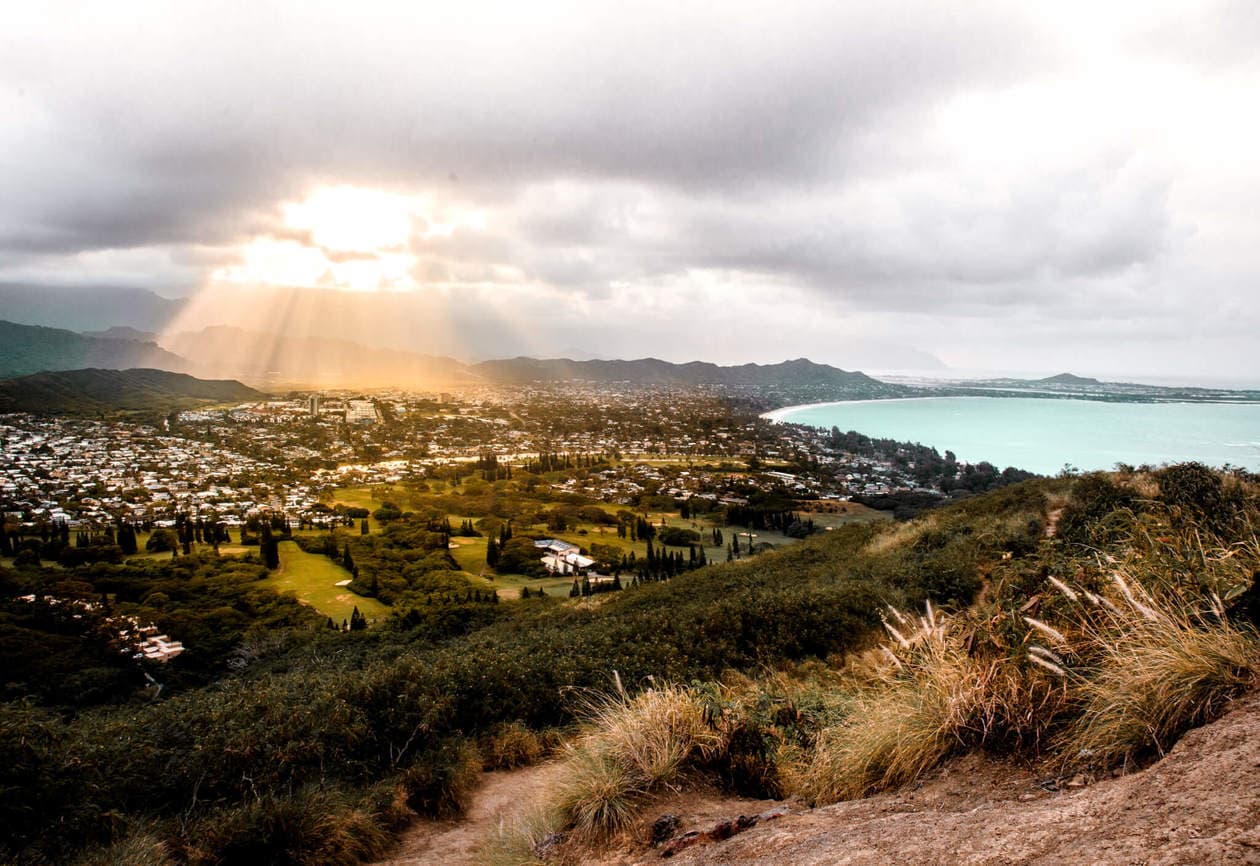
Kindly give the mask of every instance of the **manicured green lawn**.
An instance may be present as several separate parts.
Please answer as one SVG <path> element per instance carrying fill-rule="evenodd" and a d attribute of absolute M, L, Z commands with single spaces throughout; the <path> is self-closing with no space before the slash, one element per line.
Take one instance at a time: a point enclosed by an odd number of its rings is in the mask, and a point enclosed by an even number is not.
<path fill-rule="evenodd" d="M 390 609 L 374 599 L 356 595 L 343 586 L 335 585 L 340 581 L 346 580 L 350 575 L 323 555 L 305 553 L 292 541 L 280 541 L 279 546 L 281 568 L 261 583 L 279 592 L 294 592 L 300 601 L 331 617 L 338 626 L 343 619 L 348 620 L 355 606 L 370 621 L 382 619 L 388 615 Z"/>

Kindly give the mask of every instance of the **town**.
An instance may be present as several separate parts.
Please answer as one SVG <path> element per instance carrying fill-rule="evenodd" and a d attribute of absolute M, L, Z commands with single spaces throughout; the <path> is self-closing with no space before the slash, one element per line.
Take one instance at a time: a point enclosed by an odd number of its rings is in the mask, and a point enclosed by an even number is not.
<path fill-rule="evenodd" d="M 749 493 L 770 492 L 823 503 L 906 491 L 941 492 L 915 471 L 914 451 L 902 447 L 890 453 L 854 453 L 837 444 L 828 431 L 767 422 L 750 410 L 735 408 L 712 389 L 574 387 L 482 389 L 463 395 L 388 392 L 357 400 L 346 394 L 293 394 L 283 399 L 177 413 L 151 423 L 14 415 L 0 416 L 0 504 L 7 518 L 30 530 L 42 524 L 67 523 L 72 529 L 105 527 L 122 520 L 170 527 L 178 515 L 213 515 L 218 522 L 237 527 L 253 516 L 278 514 L 294 523 L 319 522 L 334 491 L 343 487 L 465 477 L 490 455 L 498 465 L 535 475 L 533 489 L 543 482 L 536 463 L 540 455 L 600 455 L 600 465 L 546 473 L 550 494 L 637 508 L 658 500 L 706 500 L 725 505 L 747 505 Z"/>

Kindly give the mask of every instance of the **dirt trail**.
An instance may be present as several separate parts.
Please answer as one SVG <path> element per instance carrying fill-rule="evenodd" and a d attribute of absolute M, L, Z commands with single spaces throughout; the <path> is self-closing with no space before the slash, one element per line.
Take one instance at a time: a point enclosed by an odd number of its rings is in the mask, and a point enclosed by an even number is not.
<path fill-rule="evenodd" d="M 391 857 L 380 862 L 377 866 L 475 866 L 474 854 L 479 845 L 495 831 L 501 818 L 512 813 L 541 791 L 554 771 L 554 766 L 545 764 L 520 770 L 485 774 L 482 785 L 475 794 L 472 805 L 464 817 L 457 821 L 421 821 L 410 828 Z"/>
<path fill-rule="evenodd" d="M 1164 759 L 1144 771 L 1057 791 L 1045 789 L 1029 769 L 976 754 L 956 759 L 909 789 L 812 810 L 798 801 L 786 803 L 788 813 L 723 841 L 686 849 L 668 861 L 647 844 L 653 822 L 665 813 L 680 816 L 679 832 L 711 829 L 717 823 L 763 812 L 775 803 L 734 798 L 712 791 L 685 791 L 655 803 L 615 848 L 580 858 L 586 866 L 645 866 L 649 864 L 804 866 L 912 864 L 1140 864 L 1154 866 L 1260 863 L 1260 691 L 1242 697 L 1220 721 L 1188 733 Z M 424 822 L 409 830 L 394 857 L 377 866 L 471 866 L 476 846 L 496 829 L 499 821 L 543 790 L 554 767 L 547 765 L 514 772 L 488 774 L 465 821 Z"/>

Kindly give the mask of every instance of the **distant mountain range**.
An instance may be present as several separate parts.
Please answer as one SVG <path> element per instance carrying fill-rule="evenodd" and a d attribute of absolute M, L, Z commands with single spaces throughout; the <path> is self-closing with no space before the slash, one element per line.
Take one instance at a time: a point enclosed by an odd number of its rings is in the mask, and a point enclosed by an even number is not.
<path fill-rule="evenodd" d="M 211 326 L 195 332 L 184 332 L 161 337 L 163 344 L 208 374 L 237 377 L 256 382 L 348 387 L 375 387 L 393 384 L 399 385 L 452 384 L 470 380 L 469 368 L 457 360 L 402 351 L 373 348 L 346 340 L 313 337 L 295 338 L 225 326 Z"/>
<path fill-rule="evenodd" d="M 157 334 L 151 331 L 140 330 L 129 326 L 114 326 L 107 329 L 94 331 L 85 331 L 81 332 L 83 336 L 115 340 L 124 340 L 140 342 L 156 342 L 158 338 Z"/>
<path fill-rule="evenodd" d="M 20 412 L 70 414 L 93 414 L 116 411 L 166 411 L 211 403 L 237 402 L 260 399 L 265 395 L 234 380 L 203 380 L 184 374 L 152 369 L 107 370 L 103 369 L 82 369 L 67 371 L 44 372 L 0 381 L 0 412 Z"/>
<path fill-rule="evenodd" d="M 734 388 L 767 389 L 805 399 L 840 399 L 846 396 L 891 396 L 900 386 L 887 385 L 859 372 L 851 372 L 801 359 L 766 365 L 721 366 L 704 362 L 678 364 L 652 358 L 633 360 L 586 360 L 517 358 L 468 364 L 446 357 L 367 347 L 350 341 L 324 338 L 290 338 L 221 325 L 161 337 L 164 347 L 147 340 L 153 334 L 129 327 L 115 327 L 89 335 L 56 329 L 0 322 L 0 378 L 57 370 L 155 368 L 216 378 L 233 378 L 264 385 L 367 388 L 385 386 L 441 387 L 481 383 L 512 385 L 577 381 L 639 385 L 721 385 Z"/>
<path fill-rule="evenodd" d="M 165 298 L 149 290 L 117 287 L 61 288 L 53 286 L 0 283 L 0 320 L 80 331 L 93 331 L 119 326 L 127 326 L 144 331 L 159 332 L 169 324 L 184 306 L 186 300 Z"/>
<path fill-rule="evenodd" d="M 580 361 L 648 354 L 661 342 L 644 331 L 641 350 L 632 337 L 609 344 L 596 331 L 547 329 L 545 320 L 522 328 L 508 310 L 490 310 L 452 298 L 442 299 L 423 292 L 351 293 L 329 289 L 236 287 L 222 286 L 185 297 L 164 297 L 151 290 L 110 286 L 62 287 L 0 282 L 0 320 L 70 330 L 90 336 L 144 340 L 147 335 L 199 330 L 205 326 L 222 325 L 253 331 L 274 331 L 292 339 L 333 337 L 365 346 L 475 362 L 521 355 L 538 356 L 537 345 L 549 346 L 546 355 Z M 942 362 L 926 351 L 891 340 L 851 335 L 801 344 L 797 354 L 819 357 L 846 369 L 909 370 L 944 369 Z"/>
<path fill-rule="evenodd" d="M 851 372 L 801 359 L 767 365 L 749 364 L 725 367 L 705 362 L 673 363 L 651 358 L 635 360 L 599 360 L 577 361 L 562 359 L 540 360 L 522 357 L 512 359 L 481 362 L 470 368 L 479 378 L 496 383 L 515 384 L 573 381 L 687 386 L 704 385 L 720 385 L 755 388 L 759 387 L 792 388 L 817 386 L 870 387 L 882 384 L 860 372 Z"/>
<path fill-rule="evenodd" d="M 45 371 L 90 368 L 123 369 L 145 367 L 181 372 L 189 371 L 191 365 L 184 359 L 153 343 L 89 337 L 66 330 L 15 324 L 0 320 L 0 378 L 19 376 Z"/>

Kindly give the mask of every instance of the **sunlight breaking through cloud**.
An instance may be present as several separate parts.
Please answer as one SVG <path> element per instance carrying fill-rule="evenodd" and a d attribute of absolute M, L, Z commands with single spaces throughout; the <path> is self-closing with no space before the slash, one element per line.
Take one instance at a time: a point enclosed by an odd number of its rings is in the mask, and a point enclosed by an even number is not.
<path fill-rule="evenodd" d="M 248 286 L 323 288 L 351 291 L 411 291 L 421 288 L 424 282 L 416 276 L 423 262 L 413 249 L 415 243 L 451 237 L 458 229 L 485 231 L 488 221 L 485 211 L 438 205 L 431 197 L 407 195 L 349 185 L 319 187 L 301 201 L 281 204 L 283 230 L 251 239 L 239 251 L 239 262 L 214 270 L 209 282 Z"/>

